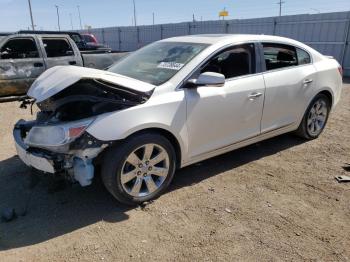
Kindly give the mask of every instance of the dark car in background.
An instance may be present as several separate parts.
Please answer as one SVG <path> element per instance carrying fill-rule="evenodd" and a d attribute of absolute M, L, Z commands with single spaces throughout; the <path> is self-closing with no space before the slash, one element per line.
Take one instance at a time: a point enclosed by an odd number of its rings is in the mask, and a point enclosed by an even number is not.
<path fill-rule="evenodd" d="M 90 33 L 83 33 L 81 35 L 88 48 L 93 49 L 111 49 L 106 45 L 104 44 L 99 42 L 99 41 L 95 35 Z"/>
<path fill-rule="evenodd" d="M 99 44 L 99 43 L 95 35 L 88 33 L 83 33 L 85 34 L 81 34 L 81 35 L 86 43 L 92 43 Z"/>

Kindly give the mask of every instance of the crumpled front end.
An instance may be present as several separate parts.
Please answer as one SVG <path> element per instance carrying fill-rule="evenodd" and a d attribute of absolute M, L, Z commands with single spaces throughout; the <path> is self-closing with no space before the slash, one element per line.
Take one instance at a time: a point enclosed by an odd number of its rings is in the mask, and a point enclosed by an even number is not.
<path fill-rule="evenodd" d="M 131 107 L 139 105 L 147 101 L 152 92 L 143 92 L 122 86 L 115 82 L 110 82 L 105 79 L 97 78 L 87 78 L 85 74 L 81 79 L 72 81 L 64 88 L 58 88 L 54 85 L 55 92 L 51 92 L 49 88 L 44 89 L 44 94 L 53 93 L 43 100 L 33 97 L 23 101 L 21 107 L 25 108 L 29 105 L 36 104 L 40 110 L 37 114 L 36 120 L 32 121 L 19 120 L 14 127 L 13 134 L 18 155 L 26 165 L 47 173 L 58 173 L 67 174 L 83 186 L 91 185 L 97 158 L 104 149 L 113 143 L 113 141 L 100 141 L 88 133 L 86 129 L 93 124 L 95 119 L 99 116 L 106 113 L 124 110 Z M 31 87 L 31 93 L 38 93 L 35 89 L 36 85 Z M 47 78 L 53 77 L 51 74 L 58 74 L 53 71 Z M 37 85 L 38 90 L 43 86 Z"/>
<path fill-rule="evenodd" d="M 95 158 L 111 143 L 99 141 L 86 132 L 82 133 L 79 137 L 71 141 L 67 140 L 61 144 L 48 145 L 40 144 L 36 144 L 36 140 L 29 137 L 34 136 L 32 130 L 40 128 L 45 128 L 36 121 L 27 121 L 21 120 L 15 124 L 13 132 L 17 153 L 21 160 L 27 165 L 43 172 L 55 174 L 64 174 L 68 175 L 74 180 L 79 182 L 81 186 L 86 186 L 90 185 L 94 176 L 95 164 Z M 43 133 L 42 129 L 39 133 Z"/>

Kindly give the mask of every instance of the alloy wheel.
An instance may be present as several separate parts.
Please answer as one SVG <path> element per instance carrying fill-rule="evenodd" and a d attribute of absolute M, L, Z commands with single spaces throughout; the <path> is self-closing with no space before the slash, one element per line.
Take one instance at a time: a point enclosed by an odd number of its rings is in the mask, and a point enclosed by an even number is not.
<path fill-rule="evenodd" d="M 131 152 L 127 157 L 123 164 L 120 177 L 122 186 L 126 193 L 134 197 L 144 197 L 153 193 L 159 189 L 165 180 L 169 173 L 169 156 L 167 152 L 161 145 L 153 144 L 146 144 Z"/>
<path fill-rule="evenodd" d="M 319 99 L 314 103 L 309 112 L 307 120 L 307 129 L 310 135 L 316 136 L 320 134 L 325 126 L 328 114 L 328 111 L 327 104 L 323 99 Z"/>

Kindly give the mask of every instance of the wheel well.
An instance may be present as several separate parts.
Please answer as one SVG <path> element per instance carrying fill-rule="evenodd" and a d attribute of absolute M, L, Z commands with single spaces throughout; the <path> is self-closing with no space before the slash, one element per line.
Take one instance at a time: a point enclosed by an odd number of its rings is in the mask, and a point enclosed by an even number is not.
<path fill-rule="evenodd" d="M 144 133 L 154 133 L 159 134 L 163 136 L 169 140 L 169 141 L 173 146 L 175 151 L 176 157 L 176 167 L 179 168 L 181 164 L 181 148 L 179 143 L 176 137 L 170 132 L 164 129 L 160 128 L 147 128 L 149 129 L 144 129 L 136 132 L 129 136 L 130 137 L 131 136 L 138 135 Z"/>
<path fill-rule="evenodd" d="M 326 96 L 329 100 L 331 106 L 332 108 L 333 102 L 333 97 L 331 93 L 329 91 L 325 90 L 321 92 L 318 94 L 322 94 Z"/>

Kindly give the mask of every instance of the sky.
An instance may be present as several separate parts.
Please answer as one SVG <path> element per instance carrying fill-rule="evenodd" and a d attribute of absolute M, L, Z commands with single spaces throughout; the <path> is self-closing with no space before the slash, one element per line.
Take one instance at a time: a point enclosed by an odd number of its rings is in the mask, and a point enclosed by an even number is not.
<path fill-rule="evenodd" d="M 277 16 L 279 13 L 279 0 L 178 0 L 174 1 L 158 0 L 135 0 L 136 5 L 137 23 L 139 25 L 153 24 L 153 12 L 155 17 L 155 24 L 183 22 L 192 20 L 194 15 L 196 20 L 217 20 L 219 11 L 225 8 L 229 13 L 228 19 L 236 19 L 262 17 Z M 79 5 L 83 27 L 88 26 L 95 28 L 115 26 L 130 26 L 133 22 L 133 0 L 31 0 L 34 22 L 37 30 L 57 30 L 58 28 L 56 9 L 55 5 L 59 5 L 60 23 L 61 30 L 81 29 L 80 27 L 77 4 Z M 31 26 L 28 4 L 28 0 L 0 0 L 0 32 L 16 31 L 22 29 L 27 29 Z M 350 11 L 350 0 L 283 0 L 282 15 L 323 13 L 327 12 Z M 71 25 L 70 15 L 73 19 Z"/>

